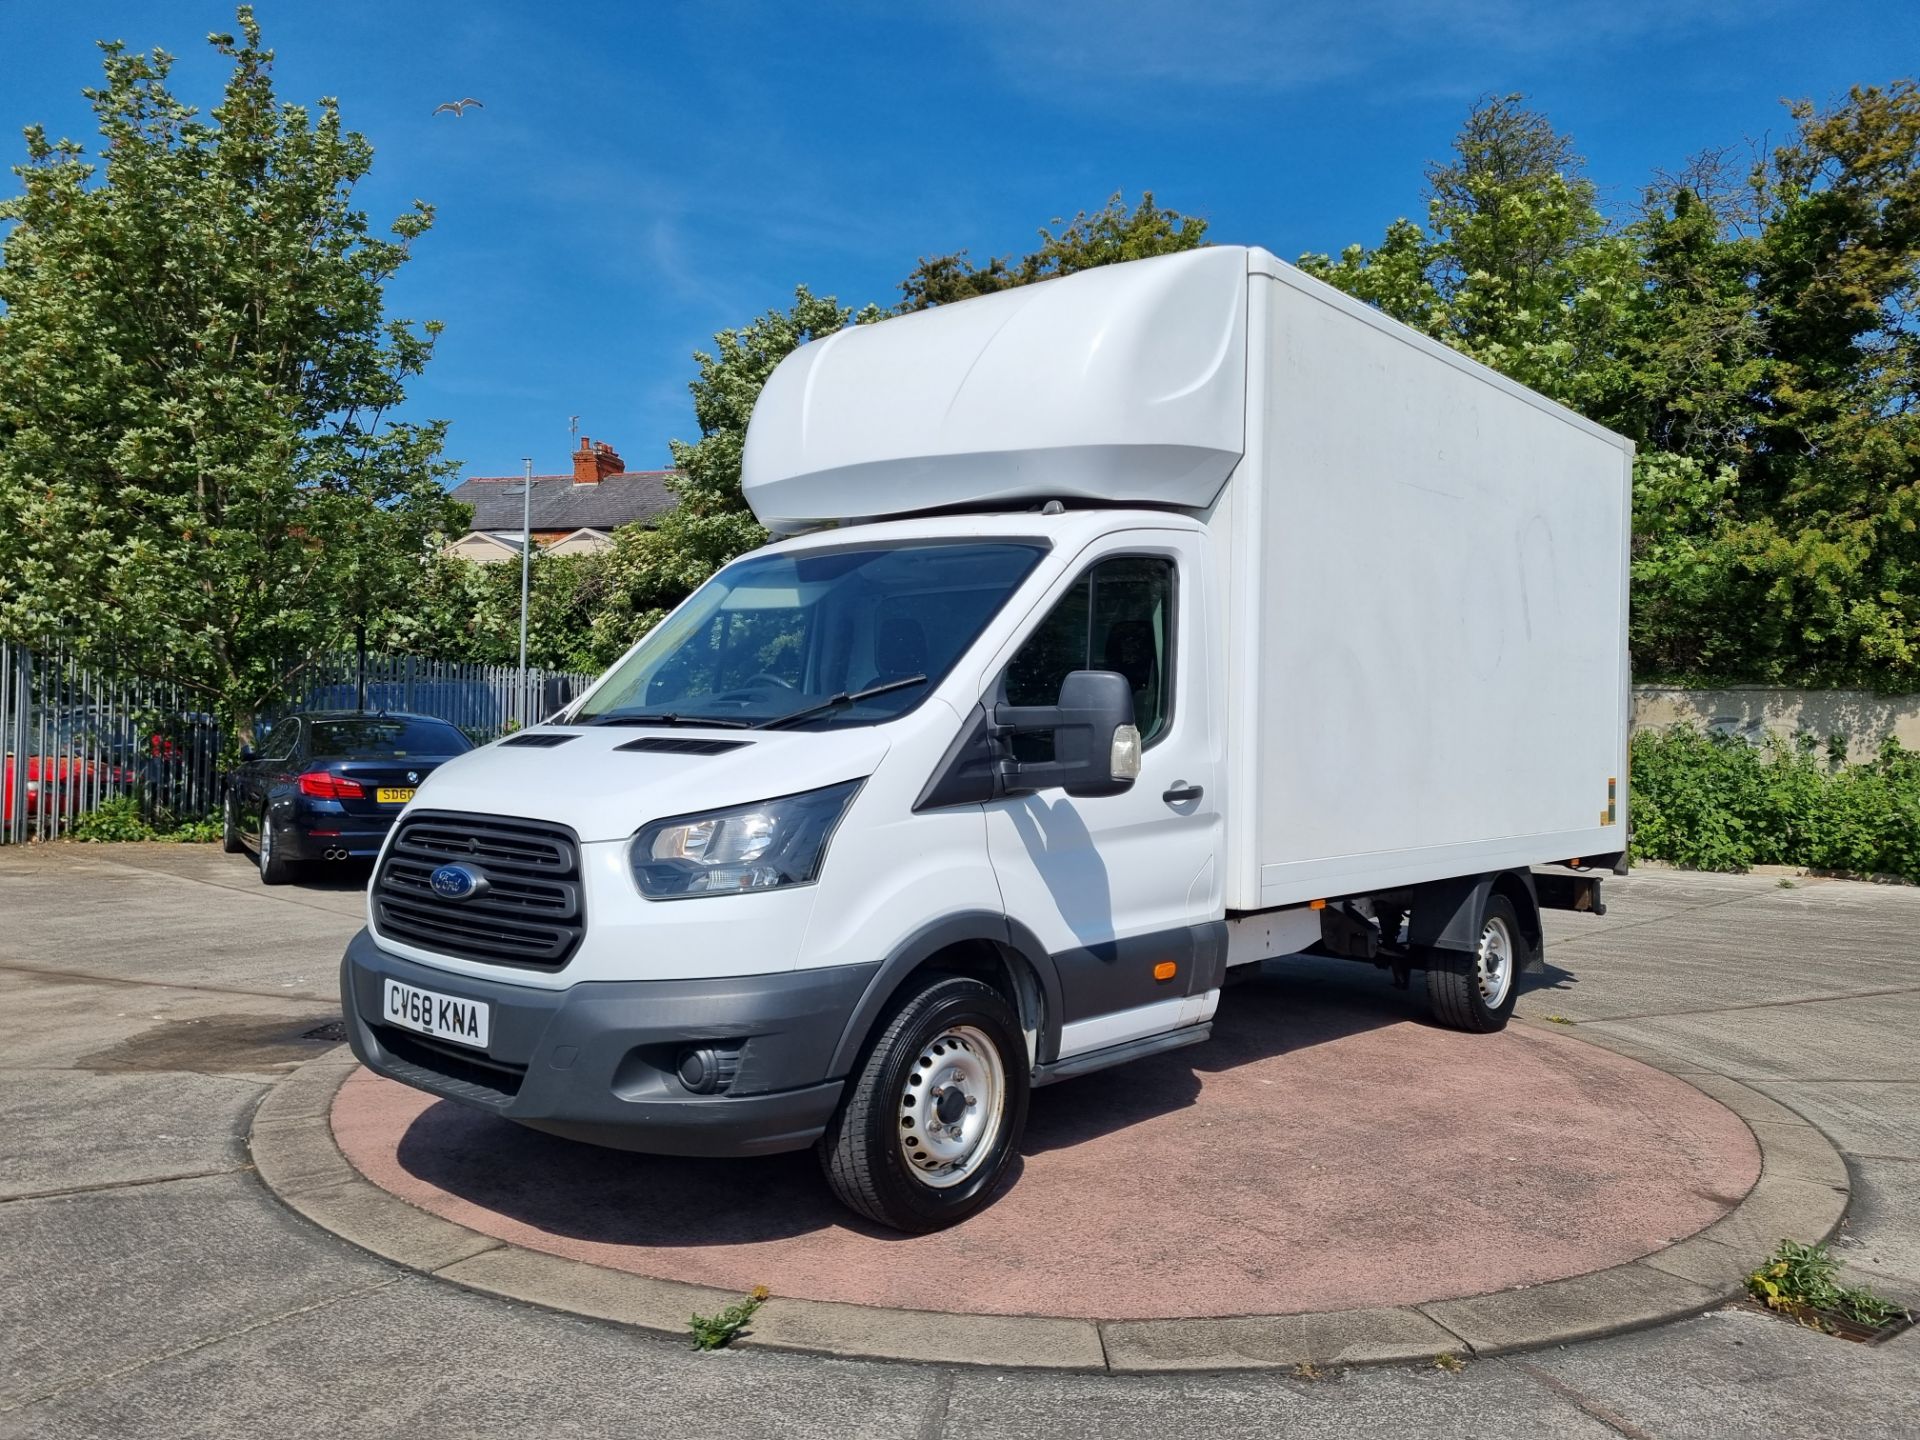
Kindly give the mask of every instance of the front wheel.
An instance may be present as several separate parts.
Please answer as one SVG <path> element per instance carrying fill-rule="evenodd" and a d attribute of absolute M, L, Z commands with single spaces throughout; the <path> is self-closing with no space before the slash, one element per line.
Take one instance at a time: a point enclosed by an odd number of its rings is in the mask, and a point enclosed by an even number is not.
<path fill-rule="evenodd" d="M 927 1233 L 961 1222 L 988 1203 L 1012 1162 L 1026 1123 L 1030 1081 L 1025 1045 L 1017 1018 L 1000 993 L 972 978 L 934 977 L 895 1012 L 850 1082 L 850 1092 L 817 1146 L 828 1183 L 846 1205 L 878 1223 L 909 1233 Z"/>
<path fill-rule="evenodd" d="M 1488 1033 L 1504 1029 L 1515 1006 L 1522 949 L 1516 911 L 1504 896 L 1490 895 L 1482 912 L 1480 932 L 1473 952 L 1433 950 L 1427 956 L 1426 982 L 1431 1013 L 1441 1025 L 1464 1031 Z"/>

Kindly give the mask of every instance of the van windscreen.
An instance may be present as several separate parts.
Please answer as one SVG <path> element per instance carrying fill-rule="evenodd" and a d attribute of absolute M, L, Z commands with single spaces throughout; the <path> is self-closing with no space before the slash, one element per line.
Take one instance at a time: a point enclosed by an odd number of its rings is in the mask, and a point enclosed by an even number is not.
<path fill-rule="evenodd" d="M 887 687 L 869 698 L 831 709 L 801 723 L 812 727 L 876 723 L 906 712 L 928 695 L 1035 566 L 1046 548 L 1039 542 L 919 543 L 747 556 L 722 570 L 615 668 L 574 717 L 576 723 L 756 725 L 840 696 Z"/>

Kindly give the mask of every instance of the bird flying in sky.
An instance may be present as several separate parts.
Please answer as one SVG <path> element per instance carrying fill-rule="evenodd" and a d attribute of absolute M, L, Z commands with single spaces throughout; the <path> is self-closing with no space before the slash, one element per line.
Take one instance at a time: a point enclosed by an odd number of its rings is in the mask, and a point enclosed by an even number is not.
<path fill-rule="evenodd" d="M 444 103 L 436 107 L 432 113 L 436 115 L 447 112 L 453 113 L 457 118 L 463 116 L 467 108 L 484 108 L 482 102 L 472 97 L 466 97 L 456 101 Z"/>

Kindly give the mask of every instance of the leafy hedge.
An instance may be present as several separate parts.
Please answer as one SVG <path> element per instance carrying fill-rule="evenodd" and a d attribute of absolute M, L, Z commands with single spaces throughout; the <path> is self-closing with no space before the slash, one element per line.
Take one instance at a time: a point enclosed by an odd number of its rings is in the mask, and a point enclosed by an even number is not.
<path fill-rule="evenodd" d="M 1636 734 L 1632 744 L 1632 846 L 1634 858 L 1660 860 L 1700 869 L 1742 871 L 1756 864 L 1783 864 L 1856 873 L 1896 875 L 1920 882 L 1920 755 L 1889 738 L 1871 762 L 1847 764 L 1836 747 L 1822 747 L 1810 737 L 1755 746 L 1736 738 L 1708 735 L 1683 725 L 1664 732 Z"/>
<path fill-rule="evenodd" d="M 187 843 L 207 843 L 220 839 L 220 823 L 212 819 L 181 820 L 163 811 L 150 823 L 143 814 L 137 797 L 126 795 L 111 798 L 75 820 L 68 833 L 69 840 L 86 843 L 117 843 L 163 840 Z"/>

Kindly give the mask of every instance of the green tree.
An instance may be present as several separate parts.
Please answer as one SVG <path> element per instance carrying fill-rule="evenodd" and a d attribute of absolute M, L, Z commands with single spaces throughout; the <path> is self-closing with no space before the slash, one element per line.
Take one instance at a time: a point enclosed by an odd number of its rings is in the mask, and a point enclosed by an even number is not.
<path fill-rule="evenodd" d="M 244 6 L 234 36 L 208 37 L 232 68 L 220 102 L 205 119 L 167 88 L 173 57 L 103 43 L 105 83 L 87 92 L 103 138 L 97 163 L 77 144 L 28 129 L 21 193 L 0 207 L 9 222 L 0 266 L 0 630 L 30 641 L 57 635 L 104 658 L 167 675 L 202 694 L 243 732 L 307 656 L 345 641 L 358 621 L 377 617 L 416 583 L 436 538 L 460 520 L 441 486 L 443 425 L 395 422 L 407 381 L 426 365 L 439 327 L 386 318 L 382 292 L 433 218 L 420 202 L 379 237 L 352 199 L 373 158 L 366 138 L 344 129 L 334 100 L 308 108 L 278 102 L 257 23 Z"/>
<path fill-rule="evenodd" d="M 516 665 L 520 606 L 520 566 L 515 559 L 483 564 L 458 555 L 441 554 L 430 563 L 407 605 L 390 612 L 369 636 L 374 649 L 469 664 Z M 536 547 L 530 565 L 528 605 L 528 660 L 531 665 L 552 669 L 592 671 L 604 663 L 592 640 L 593 609 L 599 593 L 597 555 L 556 555 Z"/>
<path fill-rule="evenodd" d="M 1107 264 L 1194 249 L 1204 244 L 1206 221 L 1157 206 L 1150 190 L 1131 211 L 1117 191 L 1102 209 L 1092 214 L 1082 211 L 1058 232 L 1040 228 L 1041 247 L 1016 261 L 1010 257 L 991 258 L 984 266 L 974 266 L 965 250 L 922 259 L 901 286 L 903 298 L 897 309 L 904 313 L 1011 288 Z"/>
<path fill-rule="evenodd" d="M 1635 287 L 1635 246 L 1609 226 L 1571 141 L 1515 94 L 1479 101 L 1454 140 L 1451 156 L 1427 169 L 1426 227 L 1404 218 L 1392 224 L 1379 246 L 1350 245 L 1337 259 L 1320 253 L 1300 256 L 1299 267 L 1544 393 L 1581 408 L 1593 409 L 1616 383 L 1611 362 L 1617 327 Z"/>
<path fill-rule="evenodd" d="M 700 437 L 696 442 L 672 441 L 671 452 L 680 476 L 671 482 L 680 502 L 651 528 L 632 524 L 616 530 L 614 546 L 596 556 L 583 582 L 593 594 L 593 653 L 604 663 L 613 660 L 723 564 L 767 540 L 741 493 L 741 468 L 747 424 L 762 387 L 780 362 L 801 345 L 856 323 L 869 323 L 881 317 L 872 305 L 857 314 L 831 297 L 818 297 L 801 285 L 790 308 L 771 310 L 742 327 L 718 332 L 713 351 L 695 352 L 698 373 L 690 385 Z"/>

